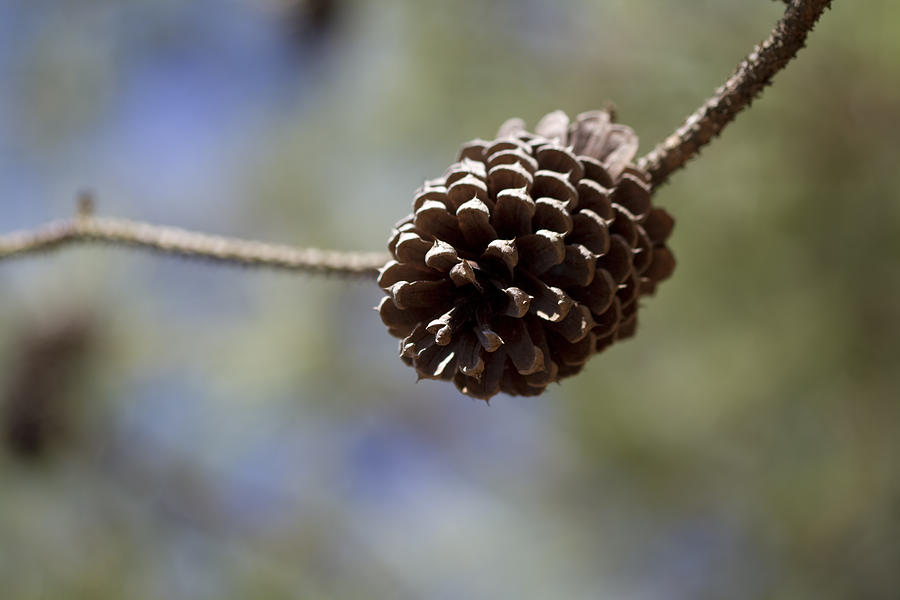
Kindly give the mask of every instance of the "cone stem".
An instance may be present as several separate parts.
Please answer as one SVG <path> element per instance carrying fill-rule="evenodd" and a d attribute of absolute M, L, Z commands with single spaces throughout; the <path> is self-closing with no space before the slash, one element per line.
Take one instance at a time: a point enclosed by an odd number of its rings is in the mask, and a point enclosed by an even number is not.
<path fill-rule="evenodd" d="M 808 34 L 825 10 L 831 5 L 831 0 L 793 0 L 788 3 L 785 13 L 766 40 L 753 48 L 750 54 L 741 62 L 728 80 L 673 133 L 639 161 L 639 166 L 650 173 L 652 186 L 656 188 L 667 181 L 674 172 L 680 169 L 761 93 L 777 73 L 787 65 L 804 45 Z"/>

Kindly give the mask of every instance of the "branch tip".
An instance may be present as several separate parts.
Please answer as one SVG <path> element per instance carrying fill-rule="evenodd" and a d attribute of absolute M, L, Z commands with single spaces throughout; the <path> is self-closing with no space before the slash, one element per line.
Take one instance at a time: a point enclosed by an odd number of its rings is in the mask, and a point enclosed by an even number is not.
<path fill-rule="evenodd" d="M 87 190 L 79 192 L 79 193 L 76 199 L 76 215 L 81 218 L 91 217 L 94 213 L 95 205 L 93 193 Z"/>

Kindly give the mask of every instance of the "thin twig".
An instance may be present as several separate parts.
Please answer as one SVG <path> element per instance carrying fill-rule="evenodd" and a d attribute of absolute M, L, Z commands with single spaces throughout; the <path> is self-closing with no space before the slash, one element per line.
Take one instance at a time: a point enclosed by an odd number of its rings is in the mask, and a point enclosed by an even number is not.
<path fill-rule="evenodd" d="M 134 246 L 162 253 L 201 258 L 238 265 L 265 267 L 322 274 L 374 277 L 379 269 L 389 258 L 386 253 L 368 252 L 347 252 L 296 247 L 218 236 L 123 219 L 98 217 L 92 216 L 83 199 L 77 216 L 71 219 L 48 223 L 35 229 L 0 235 L 0 260 L 58 248 L 73 243 L 93 243 Z"/>
<path fill-rule="evenodd" d="M 762 44 L 756 46 L 721 87 L 671 135 L 640 160 L 640 166 L 650 172 L 653 188 L 658 187 L 679 169 L 715 136 L 762 92 L 777 72 L 784 68 L 804 45 L 808 34 L 824 11 L 831 4 L 831 0 L 792 0 L 771 34 Z"/>

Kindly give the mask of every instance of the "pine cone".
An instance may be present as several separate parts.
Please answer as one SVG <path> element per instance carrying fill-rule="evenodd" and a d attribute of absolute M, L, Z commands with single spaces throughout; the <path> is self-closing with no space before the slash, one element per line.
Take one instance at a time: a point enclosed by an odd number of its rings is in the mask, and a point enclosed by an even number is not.
<path fill-rule="evenodd" d="M 518 118 L 504 123 L 494 141 L 475 140 L 462 146 L 458 159 L 441 178 L 428 181 L 416 193 L 412 213 L 396 225 L 388 245 L 393 258 L 381 269 L 378 283 L 388 294 L 377 308 L 390 333 L 400 339 L 400 357 L 423 378 L 452 380 L 462 393 L 486 400 L 501 391 L 513 395 L 537 395 L 550 383 L 578 373 L 591 355 L 635 333 L 639 296 L 654 293 L 657 283 L 671 275 L 675 262 L 665 243 L 674 223 L 667 211 L 652 206 L 649 176 L 631 163 L 639 143 L 631 128 L 613 123 L 605 110 L 583 113 L 572 123 L 560 110 L 544 117 L 530 134 Z"/>

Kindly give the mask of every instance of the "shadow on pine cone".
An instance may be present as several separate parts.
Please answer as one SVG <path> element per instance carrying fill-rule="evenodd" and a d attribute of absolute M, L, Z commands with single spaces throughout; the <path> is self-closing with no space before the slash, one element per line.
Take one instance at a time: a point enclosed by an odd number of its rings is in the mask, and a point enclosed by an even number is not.
<path fill-rule="evenodd" d="M 638 146 L 637 136 L 629 127 L 613 123 L 605 110 L 583 113 L 573 123 L 559 110 L 544 117 L 531 134 L 517 118 L 503 124 L 495 141 L 473 140 L 462 147 L 458 159 L 441 178 L 428 181 L 416 193 L 412 213 L 396 225 L 388 245 L 393 258 L 381 269 L 378 284 L 388 293 L 377 308 L 390 333 L 400 339 L 400 357 L 423 378 L 452 380 L 463 394 L 487 400 L 500 391 L 513 395 L 537 395 L 554 381 L 579 373 L 590 356 L 635 333 L 639 296 L 653 293 L 658 283 L 671 275 L 676 262 L 665 244 L 674 224 L 667 211 L 652 206 L 648 175 L 631 163 Z"/>

